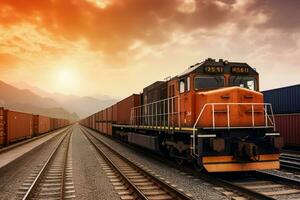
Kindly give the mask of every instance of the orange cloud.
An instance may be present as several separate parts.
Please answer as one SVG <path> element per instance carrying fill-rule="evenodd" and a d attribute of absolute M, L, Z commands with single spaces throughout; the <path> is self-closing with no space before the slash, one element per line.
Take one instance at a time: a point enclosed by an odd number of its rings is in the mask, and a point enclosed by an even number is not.
<path fill-rule="evenodd" d="M 0 68 L 1 70 L 6 69 L 8 69 L 12 67 L 17 65 L 20 61 L 21 60 L 17 57 L 11 54 L 4 53 L 0 53 Z"/>
<path fill-rule="evenodd" d="M 62 37 L 68 40 L 74 41 L 82 39 L 89 41 L 91 48 L 96 49 L 109 54 L 127 50 L 136 40 L 140 40 L 149 45 L 160 44 L 168 40 L 172 31 L 181 30 L 190 31 L 200 27 L 214 27 L 226 21 L 229 13 L 229 7 L 225 8 L 221 8 L 212 1 L 204 0 L 200 1 L 188 0 L 184 1 L 180 0 L 114 0 L 108 1 L 107 5 L 102 8 L 92 1 L 78 0 L 30 0 L 26 1 L 12 0 L 2 0 L 0 4 L 0 21 L 2 25 L 7 26 L 25 23 L 29 23 L 34 25 L 41 30 L 46 30 L 51 33 L 53 37 L 57 38 Z"/>

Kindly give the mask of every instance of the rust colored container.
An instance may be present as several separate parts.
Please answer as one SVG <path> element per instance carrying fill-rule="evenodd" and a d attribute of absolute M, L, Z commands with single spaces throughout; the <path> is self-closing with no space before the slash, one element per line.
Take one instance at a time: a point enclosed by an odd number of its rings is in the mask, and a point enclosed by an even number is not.
<path fill-rule="evenodd" d="M 45 116 L 39 115 L 34 115 L 33 117 L 34 123 L 33 121 L 34 127 L 34 135 L 39 135 L 50 131 L 51 130 L 50 119 L 50 118 Z"/>
<path fill-rule="evenodd" d="M 113 112 L 112 117 L 112 121 L 113 123 L 117 122 L 117 104 L 116 104 L 112 106 Z"/>
<path fill-rule="evenodd" d="M 103 124 L 103 133 L 107 134 L 107 123 L 105 121 Z"/>
<path fill-rule="evenodd" d="M 94 131 L 95 127 L 95 115 L 92 115 L 91 118 L 91 122 L 92 120 L 91 125 L 91 129 L 93 129 Z"/>
<path fill-rule="evenodd" d="M 50 129 L 51 131 L 55 129 L 54 126 L 54 118 L 50 118 Z"/>
<path fill-rule="evenodd" d="M 33 115 L 31 114 L 24 113 L 12 111 L 7 110 L 7 144 L 23 139 L 27 138 L 31 138 L 33 134 Z"/>
<path fill-rule="evenodd" d="M 6 128 L 5 124 L 6 126 L 7 116 L 6 111 L 2 106 L 0 109 L 0 146 L 5 146 L 6 142 L 6 138 L 7 132 Z"/>
<path fill-rule="evenodd" d="M 120 124 L 130 124 L 131 114 L 131 110 L 132 108 L 140 105 L 140 95 L 136 94 L 134 94 L 124 99 L 117 103 L 117 123 Z"/>
<path fill-rule="evenodd" d="M 100 132 L 103 133 L 103 122 L 101 122 L 100 125 Z"/>
<path fill-rule="evenodd" d="M 107 134 L 111 136 L 112 134 L 112 123 L 107 123 Z"/>
<path fill-rule="evenodd" d="M 103 110 L 99 112 L 99 121 L 102 121 L 103 119 Z"/>
<path fill-rule="evenodd" d="M 111 122 L 112 121 L 113 111 L 113 107 L 112 106 L 106 109 L 107 117 L 107 122 Z"/>
<path fill-rule="evenodd" d="M 96 124 L 98 120 L 99 122 L 99 113 L 98 111 L 95 115 L 95 118 Z"/>
<path fill-rule="evenodd" d="M 96 121 L 97 113 L 96 113 L 92 116 L 94 116 L 93 119 L 93 129 L 96 130 Z"/>
<path fill-rule="evenodd" d="M 300 113 L 298 114 L 285 114 L 275 115 L 275 119 L 277 131 L 283 136 L 285 144 L 285 146 L 291 146 L 300 147 Z"/>
<path fill-rule="evenodd" d="M 96 122 L 96 130 L 99 131 L 99 126 L 100 128 L 99 123 L 99 122 Z"/>
<path fill-rule="evenodd" d="M 105 109 L 102 111 L 103 115 L 103 119 L 102 119 L 105 123 L 107 120 L 107 109 Z"/>

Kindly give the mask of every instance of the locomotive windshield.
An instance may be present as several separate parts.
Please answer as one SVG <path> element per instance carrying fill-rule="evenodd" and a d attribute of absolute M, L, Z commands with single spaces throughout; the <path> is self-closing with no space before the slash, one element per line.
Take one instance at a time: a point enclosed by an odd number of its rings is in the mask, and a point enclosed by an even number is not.
<path fill-rule="evenodd" d="M 194 86 L 195 90 L 204 89 L 214 89 L 222 87 L 224 87 L 224 76 L 196 76 L 194 80 Z"/>
<path fill-rule="evenodd" d="M 229 82 L 230 85 L 228 86 L 237 86 L 249 89 L 255 91 L 253 90 L 257 90 L 257 82 L 255 77 L 247 76 L 231 76 Z"/>

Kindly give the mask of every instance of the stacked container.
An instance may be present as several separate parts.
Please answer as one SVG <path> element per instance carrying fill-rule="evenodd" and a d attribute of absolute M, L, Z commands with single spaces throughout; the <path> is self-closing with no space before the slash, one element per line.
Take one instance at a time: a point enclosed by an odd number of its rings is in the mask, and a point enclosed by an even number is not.
<path fill-rule="evenodd" d="M 285 145 L 292 147 L 300 147 L 300 84 L 297 85 L 286 87 L 265 91 L 261 92 L 264 94 L 264 99 L 266 103 L 271 103 L 274 111 L 276 127 L 278 132 L 284 137 Z"/>

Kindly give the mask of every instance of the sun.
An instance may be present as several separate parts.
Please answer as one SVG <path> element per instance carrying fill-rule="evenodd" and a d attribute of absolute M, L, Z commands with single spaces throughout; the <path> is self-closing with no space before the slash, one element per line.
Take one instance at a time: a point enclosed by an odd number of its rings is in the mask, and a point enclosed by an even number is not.
<path fill-rule="evenodd" d="M 58 79 L 60 83 L 66 84 L 70 84 L 70 83 L 74 82 L 74 72 L 72 70 L 68 69 L 64 69 L 60 71 L 59 71 L 58 75 Z"/>
<path fill-rule="evenodd" d="M 77 83 L 77 75 L 75 70 L 71 68 L 64 68 L 58 70 L 55 76 L 55 80 L 57 88 L 59 91 L 68 93 L 71 92 L 76 89 Z"/>

